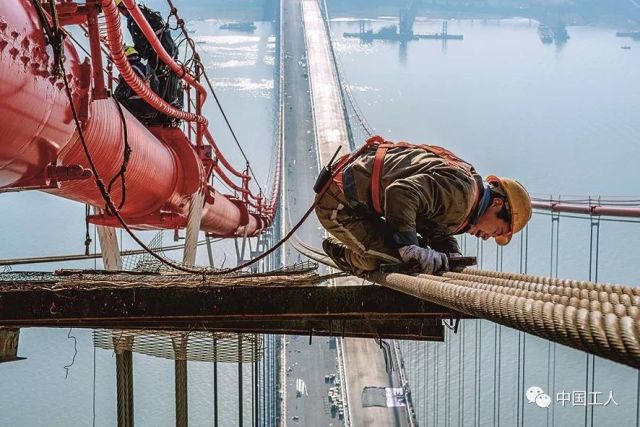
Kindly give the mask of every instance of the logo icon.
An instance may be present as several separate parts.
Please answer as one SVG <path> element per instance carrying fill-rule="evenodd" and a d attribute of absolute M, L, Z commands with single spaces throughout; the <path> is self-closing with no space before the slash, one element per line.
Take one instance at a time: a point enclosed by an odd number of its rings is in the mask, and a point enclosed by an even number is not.
<path fill-rule="evenodd" d="M 532 386 L 527 389 L 525 395 L 529 403 L 535 403 L 538 407 L 543 408 L 548 408 L 551 404 L 551 397 L 547 394 L 544 391 L 541 387 L 536 386 Z"/>

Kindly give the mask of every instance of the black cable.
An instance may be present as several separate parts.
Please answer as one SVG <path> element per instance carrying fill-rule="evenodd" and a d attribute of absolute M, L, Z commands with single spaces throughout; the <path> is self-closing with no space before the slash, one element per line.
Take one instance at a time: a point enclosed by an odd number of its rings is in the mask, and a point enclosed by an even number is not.
<path fill-rule="evenodd" d="M 244 159 L 247 163 L 249 172 L 262 192 L 262 187 L 253 170 L 249 164 L 249 161 L 229 120 L 224 109 L 221 104 L 215 92 L 204 67 L 195 48 L 195 44 L 189 35 L 185 27 L 184 22 L 177 14 L 177 8 L 175 8 L 170 0 L 168 1 L 171 11 L 170 15 L 175 15 L 177 21 L 177 25 L 181 30 L 193 52 L 192 59 L 199 67 L 201 71 L 198 76 L 204 76 L 210 91 L 227 126 L 232 136 Z"/>
<path fill-rule="evenodd" d="M 243 157 L 247 163 L 248 169 L 250 171 L 251 175 L 260 189 L 262 187 L 254 172 L 249 163 L 249 161 L 228 119 L 225 111 L 221 104 L 205 70 L 201 63 L 199 59 L 196 60 L 200 63 L 200 67 L 202 70 L 202 75 L 204 77 L 222 116 L 233 138 Z"/>
<path fill-rule="evenodd" d="M 92 241 L 90 234 L 89 225 L 90 206 L 87 204 L 85 204 L 85 239 L 84 243 L 85 247 L 85 256 L 89 256 L 90 254 L 90 245 Z"/>
<path fill-rule="evenodd" d="M 123 128 L 124 143 L 123 160 L 119 172 L 112 178 L 107 187 L 107 190 L 110 194 L 113 183 L 120 177 L 121 179 L 121 189 L 122 195 L 121 200 L 118 206 L 118 210 L 122 209 L 126 199 L 126 194 L 125 175 L 132 151 L 128 139 L 128 130 L 125 116 L 119 101 L 114 98 L 115 103 L 117 107 Z"/>
<path fill-rule="evenodd" d="M 40 2 L 37 0 L 31 0 L 37 13 L 41 24 L 42 24 L 46 39 L 48 44 L 52 43 L 53 39 L 53 35 L 51 27 Z"/>
<path fill-rule="evenodd" d="M 202 274 L 204 279 L 205 276 L 213 276 L 231 273 L 245 268 L 267 257 L 285 243 L 300 227 L 316 207 L 317 201 L 312 204 L 299 221 L 289 232 L 286 236 L 269 249 L 257 257 L 244 263 L 232 268 L 223 269 L 216 271 L 209 271 L 202 269 L 193 269 L 182 266 L 159 255 L 146 246 L 146 244 L 137 237 L 126 223 L 114 205 L 109 193 L 106 188 L 98 173 L 94 162 L 90 153 L 77 115 L 77 111 L 74 105 L 70 87 L 64 67 L 64 63 L 60 59 L 59 64 L 63 72 L 62 76 L 67 96 L 69 100 L 71 112 L 78 132 L 80 141 L 94 176 L 96 184 L 108 208 L 135 242 L 152 256 L 164 264 L 183 272 L 195 274 Z M 326 192 L 330 183 L 330 180 L 322 190 L 320 194 Z M 335 173 L 338 173 L 342 168 L 338 167 Z"/>

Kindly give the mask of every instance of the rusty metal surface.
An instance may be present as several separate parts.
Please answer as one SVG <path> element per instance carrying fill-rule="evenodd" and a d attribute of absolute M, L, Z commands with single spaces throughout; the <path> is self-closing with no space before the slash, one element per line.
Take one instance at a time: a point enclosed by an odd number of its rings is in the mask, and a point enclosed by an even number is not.
<path fill-rule="evenodd" d="M 60 276 L 44 273 L 16 273 L 0 274 L 0 326 L 52 326 L 57 327 L 178 329 L 238 332 L 331 335 L 354 337 L 419 339 L 441 340 L 441 319 L 458 318 L 460 313 L 378 285 L 363 285 L 332 287 L 316 285 L 326 279 L 309 270 L 276 272 L 260 275 L 236 275 L 203 280 L 196 276 L 135 275 L 77 274 L 70 276 Z"/>

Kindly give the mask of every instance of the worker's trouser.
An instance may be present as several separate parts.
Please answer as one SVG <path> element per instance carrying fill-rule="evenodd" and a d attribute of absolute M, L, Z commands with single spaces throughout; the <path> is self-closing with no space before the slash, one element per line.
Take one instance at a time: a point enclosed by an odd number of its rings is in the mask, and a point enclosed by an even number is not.
<path fill-rule="evenodd" d="M 344 196 L 334 182 L 323 195 L 319 196 L 315 211 L 320 222 L 327 231 L 345 245 L 345 257 L 347 262 L 357 270 L 366 271 L 373 271 L 378 269 L 381 263 L 395 263 L 400 262 L 399 254 L 396 248 L 388 244 L 390 233 L 382 219 L 364 213 L 350 207 Z"/>

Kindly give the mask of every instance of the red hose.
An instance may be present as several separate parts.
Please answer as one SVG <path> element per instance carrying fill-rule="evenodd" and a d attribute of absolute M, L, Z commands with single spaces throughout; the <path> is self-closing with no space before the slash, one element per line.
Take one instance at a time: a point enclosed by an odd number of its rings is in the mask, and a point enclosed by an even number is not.
<path fill-rule="evenodd" d="M 107 28 L 107 41 L 112 58 L 122 77 L 125 81 L 134 91 L 138 95 L 147 102 L 150 106 L 167 115 L 182 120 L 201 123 L 206 126 L 208 122 L 206 118 L 200 115 L 185 112 L 172 106 L 155 93 L 132 69 L 125 56 L 122 48 L 123 42 L 120 21 L 120 14 L 113 0 L 102 0 L 102 4 Z M 152 34 L 156 41 L 155 34 Z M 165 54 L 167 53 L 162 49 Z"/>

